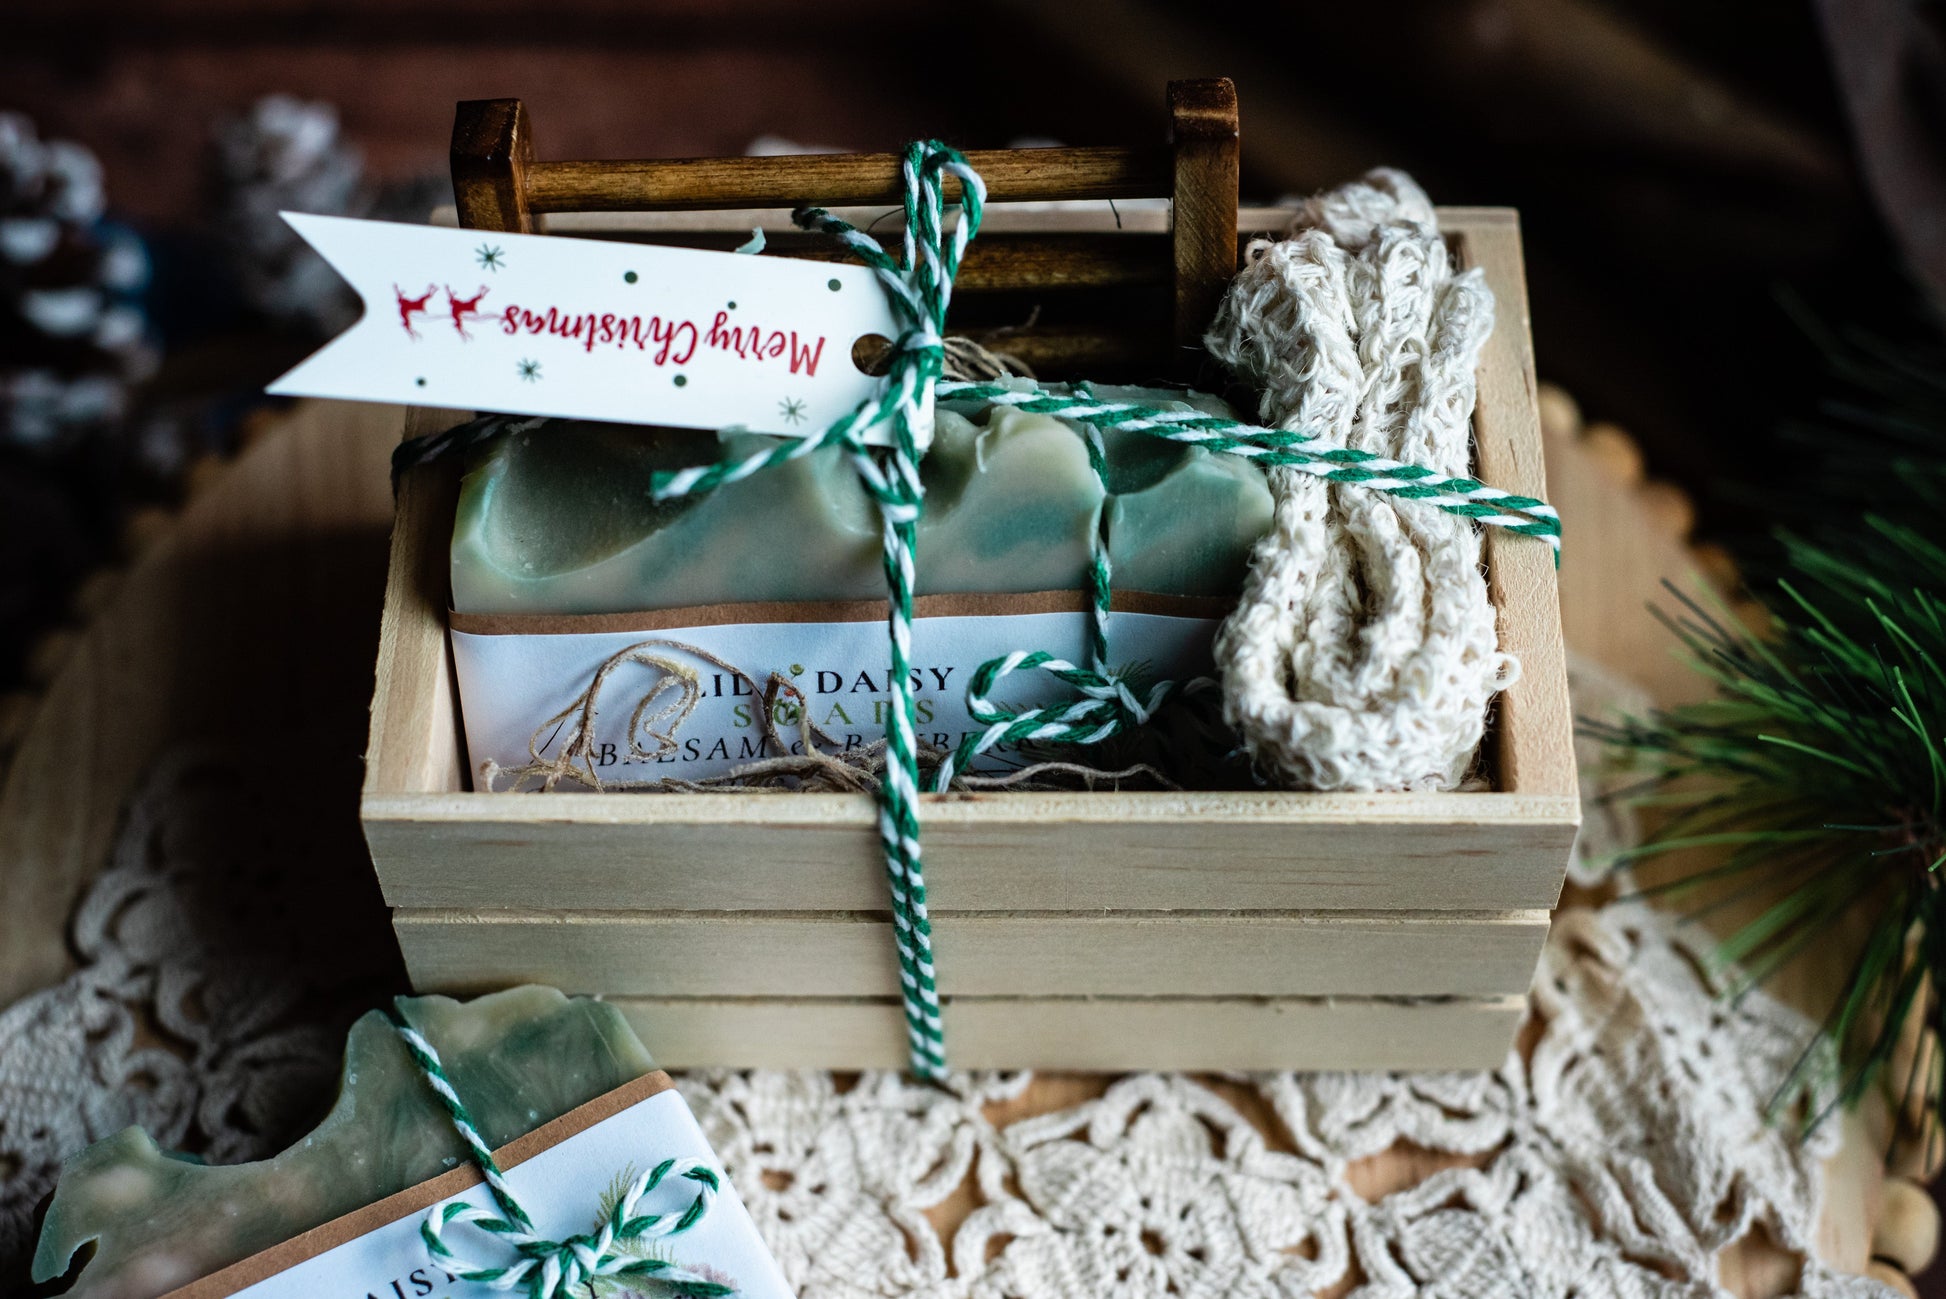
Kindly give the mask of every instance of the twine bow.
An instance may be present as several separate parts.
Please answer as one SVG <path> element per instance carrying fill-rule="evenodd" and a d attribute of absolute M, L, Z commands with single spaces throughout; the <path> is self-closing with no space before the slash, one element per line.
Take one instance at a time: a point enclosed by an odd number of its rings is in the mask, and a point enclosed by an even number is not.
<path fill-rule="evenodd" d="M 1000 743 L 1035 743 L 1085 746 L 1102 742 L 1124 728 L 1145 725 L 1176 684 L 1165 680 L 1152 686 L 1146 698 L 1138 700 L 1123 679 L 1114 673 L 1087 669 L 1042 651 L 1015 651 L 984 663 L 973 674 L 966 693 L 968 711 L 982 729 L 966 735 L 953 753 L 941 763 L 933 783 L 934 792 L 945 790 L 956 772 L 968 767 L 973 759 Z M 1018 710 L 995 705 L 990 696 L 998 681 L 1012 672 L 1039 669 L 1075 688 L 1082 697 L 1066 704 Z"/>
<path fill-rule="evenodd" d="M 495 1204 L 493 1209 L 456 1200 L 429 1211 L 419 1230 L 430 1256 L 460 1280 L 504 1291 L 520 1291 L 531 1299 L 570 1299 L 572 1289 L 600 1276 L 653 1278 L 687 1299 L 716 1299 L 734 1294 L 733 1289 L 661 1259 L 636 1253 L 638 1243 L 686 1232 L 706 1217 L 721 1186 L 720 1174 L 703 1159 L 669 1159 L 633 1179 L 594 1231 L 555 1241 L 537 1232 L 444 1070 L 438 1053 L 424 1036 L 395 1017 L 394 1027 L 424 1078 L 444 1106 L 473 1163 L 480 1168 Z M 444 1234 L 454 1223 L 469 1225 L 495 1238 L 515 1255 L 511 1262 L 482 1263 L 461 1255 Z M 696 1198 L 680 1213 L 637 1213 L 642 1199 L 671 1177 L 695 1183 Z"/>

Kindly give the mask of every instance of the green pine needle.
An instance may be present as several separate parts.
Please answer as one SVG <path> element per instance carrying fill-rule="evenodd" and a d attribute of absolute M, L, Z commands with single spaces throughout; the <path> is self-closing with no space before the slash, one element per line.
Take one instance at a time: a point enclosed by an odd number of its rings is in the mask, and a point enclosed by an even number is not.
<path fill-rule="evenodd" d="M 1755 593 L 1769 618 L 1757 632 L 1675 589 L 1676 613 L 1658 612 L 1716 697 L 1640 720 L 1592 727 L 1626 763 L 1647 772 L 1647 784 L 1617 796 L 1664 818 L 1645 843 L 1617 855 L 1617 865 L 1700 848 L 1723 853 L 1710 868 L 1646 892 L 1707 901 L 1698 914 L 1758 895 L 1764 905 L 1722 940 L 1714 964 L 1737 969 L 1727 993 L 1742 996 L 1866 907 L 1871 915 L 1861 950 L 1822 1027 L 1835 1052 L 1807 1049 L 1780 1095 L 1801 1095 L 1813 1072 L 1833 1067 L 1831 1105 L 1853 1103 L 1887 1072 L 1912 1015 L 1937 1035 L 1946 1024 L 1937 990 L 1946 973 L 1946 910 L 1940 868 L 1946 861 L 1946 527 L 1946 355 L 1824 334 L 1837 370 L 1862 395 L 1824 409 L 1821 423 L 1804 427 L 1806 445 L 1843 448 L 1819 505 L 1800 515 L 1822 522 L 1778 537 L 1779 553 Z M 1903 1077 L 1885 1080 L 1895 1093 L 1924 1089 L 1946 1107 L 1946 1070 L 1935 1037 Z"/>

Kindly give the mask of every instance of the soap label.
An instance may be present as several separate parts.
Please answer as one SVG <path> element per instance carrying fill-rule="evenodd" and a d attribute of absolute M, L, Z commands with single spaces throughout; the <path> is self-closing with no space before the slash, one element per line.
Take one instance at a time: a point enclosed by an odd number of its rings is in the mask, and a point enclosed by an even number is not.
<path fill-rule="evenodd" d="M 451 614 L 451 641 L 476 789 L 537 789 L 543 768 L 561 768 L 583 714 L 593 713 L 593 734 L 577 767 L 609 785 L 719 777 L 766 758 L 804 755 L 807 742 L 828 753 L 857 752 L 882 739 L 891 702 L 883 601 L 734 605 L 633 614 L 550 617 Z M 910 675 L 921 742 L 950 749 L 976 727 L 966 707 L 967 682 L 980 664 L 1018 649 L 1042 650 L 1084 663 L 1089 616 L 1078 591 L 1034 594 L 925 596 L 916 600 Z M 1223 601 L 1117 592 L 1111 627 L 1112 663 L 1145 679 L 1184 680 L 1207 673 Z M 1068 701 L 1073 689 L 1043 672 L 1018 672 L 1001 680 L 994 701 L 1015 708 Z M 975 772 L 999 774 L 1029 761 L 1009 745 L 976 759 Z M 557 791 L 586 787 L 563 779 Z"/>
<path fill-rule="evenodd" d="M 880 382 L 853 363 L 853 345 L 863 336 L 896 337 L 900 328 L 875 273 L 863 266 L 596 240 L 515 234 L 286 213 L 283 218 L 353 286 L 365 306 L 360 321 L 268 387 L 272 394 L 340 398 L 713 430 L 730 427 L 783 436 L 816 435 L 875 393 Z M 882 427 L 866 440 L 888 438 Z"/>
<path fill-rule="evenodd" d="M 433 1261 L 419 1232 L 427 1212 L 454 1199 L 492 1209 L 491 1196 L 472 1165 L 462 1167 L 331 1222 L 164 1296 L 168 1299 L 219 1299 L 229 1295 L 257 1299 L 312 1299 L 324 1295 L 356 1299 L 483 1299 L 508 1292 L 458 1280 Z M 598 1229 L 606 1193 L 667 1159 L 703 1159 L 715 1167 L 714 1156 L 686 1105 L 666 1074 L 656 1071 L 582 1106 L 495 1152 L 509 1183 L 541 1234 L 556 1241 Z M 690 1229 L 652 1241 L 654 1256 L 733 1288 L 740 1299 L 791 1299 L 792 1292 L 728 1179 L 720 1177 L 720 1189 L 704 1217 Z M 514 1259 L 504 1245 L 476 1228 L 457 1223 L 445 1229 L 448 1244 L 483 1267 Z M 640 1202 L 638 1213 L 683 1212 L 695 1198 L 696 1183 L 671 1176 Z M 643 1293 L 660 1292 L 653 1283 L 640 1284 Z"/>

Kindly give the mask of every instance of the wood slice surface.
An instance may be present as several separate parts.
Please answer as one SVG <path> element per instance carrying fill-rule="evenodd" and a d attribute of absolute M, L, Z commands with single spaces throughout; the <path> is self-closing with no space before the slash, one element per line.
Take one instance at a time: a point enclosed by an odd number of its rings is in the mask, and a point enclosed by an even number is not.
<path fill-rule="evenodd" d="M 290 770 L 293 814 L 314 816 L 318 834 L 342 845 L 342 870 L 319 888 L 349 895 L 357 917 L 347 942 L 392 941 L 358 831 L 357 789 L 392 508 L 387 467 L 400 423 L 396 408 L 306 403 L 295 408 L 206 483 L 171 524 L 149 516 L 134 529 L 147 544 L 122 575 L 94 584 L 88 617 L 64 639 L 64 658 L 19 734 L 0 798 L 0 1004 L 59 979 L 72 967 L 64 926 L 79 893 L 104 863 L 124 804 L 158 754 L 188 739 L 249 743 Z M 1659 582 L 1720 567 L 1687 546 L 1689 511 L 1680 494 L 1645 479 L 1632 443 L 1621 433 L 1585 428 L 1564 395 L 1543 389 L 1549 496 L 1565 517 L 1560 596 L 1568 645 L 1669 702 L 1693 696 L 1697 686 L 1644 606 L 1660 597 Z M 1834 1266 L 1863 1273 L 1870 1261 L 1883 1184 L 1883 1109 L 1848 1118 L 1844 1146 L 1829 1164 L 1819 1254 Z M 1361 1160 L 1349 1173 L 1360 1194 L 1381 1195 L 1468 1160 L 1408 1147 Z M 1757 1299 L 1792 1287 L 1797 1261 L 1758 1239 L 1726 1257 L 1722 1279 L 1734 1292 Z M 1075 1104 L 1100 1093 L 1110 1080 L 1103 1075 L 1047 1074 L 992 1116 L 1001 1123 Z M 935 1223 L 949 1232 L 977 1202 L 968 1186 L 931 1211 Z M 1821 975 L 1812 970 L 1780 992 L 1829 986 L 1834 959 Z M 1206 1079 L 1249 1114 L 1249 1090 Z M 1899 1241 L 1930 1240 L 1924 1230 L 1901 1226 Z"/>

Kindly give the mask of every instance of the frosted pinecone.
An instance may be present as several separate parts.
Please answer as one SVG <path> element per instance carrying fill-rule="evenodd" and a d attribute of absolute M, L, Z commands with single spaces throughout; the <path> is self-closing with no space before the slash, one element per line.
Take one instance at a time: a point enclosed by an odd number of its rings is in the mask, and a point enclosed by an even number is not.
<path fill-rule="evenodd" d="M 279 216 L 280 211 L 364 216 L 372 205 L 360 151 L 342 138 L 336 108 L 279 94 L 258 100 L 244 116 L 226 123 L 217 131 L 213 176 L 218 221 L 233 257 L 239 286 L 250 306 L 281 326 L 321 335 L 338 332 L 357 319 L 357 297 Z"/>
<path fill-rule="evenodd" d="M 54 448 L 116 428 L 127 410 L 129 386 L 151 375 L 157 360 L 140 300 L 149 272 L 148 257 L 137 235 L 103 219 L 105 203 L 100 165 L 91 152 L 74 142 L 41 140 L 30 120 L 20 114 L 0 113 L 0 440 L 31 448 Z"/>

